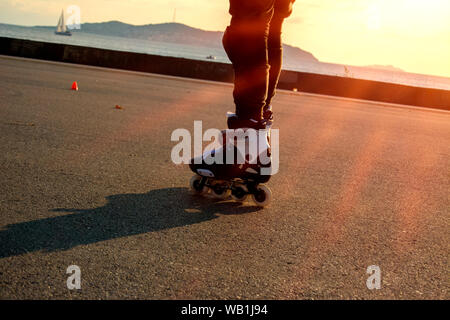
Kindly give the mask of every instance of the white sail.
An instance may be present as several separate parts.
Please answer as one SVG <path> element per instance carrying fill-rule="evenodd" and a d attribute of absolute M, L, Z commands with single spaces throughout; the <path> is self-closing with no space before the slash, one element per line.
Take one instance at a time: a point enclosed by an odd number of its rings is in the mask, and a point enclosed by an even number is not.
<path fill-rule="evenodd" d="M 61 15 L 58 21 L 57 30 L 57 32 L 66 32 L 66 27 L 64 19 L 64 11 L 62 11 Z"/>
<path fill-rule="evenodd" d="M 57 30 L 57 32 L 61 32 L 61 16 L 58 21 L 57 28 L 56 32 Z"/>
<path fill-rule="evenodd" d="M 67 30 L 66 31 L 66 26 L 64 18 L 64 12 L 63 10 L 61 15 L 62 21 L 62 32 L 66 32 Z"/>

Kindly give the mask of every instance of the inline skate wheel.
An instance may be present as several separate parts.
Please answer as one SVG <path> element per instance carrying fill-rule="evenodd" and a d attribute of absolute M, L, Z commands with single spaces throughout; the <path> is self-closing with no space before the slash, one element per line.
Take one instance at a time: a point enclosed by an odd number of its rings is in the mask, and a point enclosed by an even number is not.
<path fill-rule="evenodd" d="M 253 195 L 252 193 L 252 198 L 256 205 L 263 207 L 268 206 L 271 201 L 272 197 L 272 193 L 270 189 L 266 186 L 264 185 L 260 185 L 256 187 L 256 191 Z"/>
<path fill-rule="evenodd" d="M 203 185 L 202 187 L 201 183 L 202 177 L 198 175 L 194 175 L 190 180 L 190 185 L 191 189 L 194 193 L 200 195 L 205 194 L 209 191 L 208 190 L 207 186 Z"/>
<path fill-rule="evenodd" d="M 238 185 L 231 193 L 232 198 L 236 201 L 240 202 L 244 202 L 247 199 L 248 195 L 248 188 L 244 185 Z"/>
<path fill-rule="evenodd" d="M 217 183 L 213 183 L 211 187 L 211 192 L 214 197 L 218 199 L 222 199 L 223 200 L 228 198 L 230 194 L 230 192 L 227 186 L 227 185 L 224 184 L 219 182 L 215 182 Z"/>

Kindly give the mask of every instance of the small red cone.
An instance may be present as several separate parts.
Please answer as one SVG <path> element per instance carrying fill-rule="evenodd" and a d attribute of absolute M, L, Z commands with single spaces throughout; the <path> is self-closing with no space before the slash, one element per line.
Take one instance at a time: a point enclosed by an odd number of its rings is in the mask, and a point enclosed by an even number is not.
<path fill-rule="evenodd" d="M 73 82 L 71 90 L 79 91 L 78 90 L 78 86 L 76 81 L 74 82 Z"/>
<path fill-rule="evenodd" d="M 116 105 L 115 108 L 118 109 L 122 110 L 124 108 L 122 106 L 118 105 Z"/>

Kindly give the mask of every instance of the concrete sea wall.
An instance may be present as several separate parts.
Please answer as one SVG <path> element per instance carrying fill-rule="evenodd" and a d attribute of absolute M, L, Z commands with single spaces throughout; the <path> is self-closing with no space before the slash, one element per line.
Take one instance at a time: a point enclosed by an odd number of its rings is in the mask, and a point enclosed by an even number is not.
<path fill-rule="evenodd" d="M 128 52 L 70 45 L 18 39 L 4 37 L 0 37 L 0 54 L 6 55 L 79 64 L 112 68 L 208 80 L 224 82 L 233 82 L 233 77 L 232 65 L 210 61 L 203 61 Z M 295 88 L 302 92 L 368 100 L 441 109 L 450 110 L 450 91 L 446 90 L 423 88 L 382 82 L 301 72 L 283 70 L 280 79 L 279 88 L 291 90 Z"/>

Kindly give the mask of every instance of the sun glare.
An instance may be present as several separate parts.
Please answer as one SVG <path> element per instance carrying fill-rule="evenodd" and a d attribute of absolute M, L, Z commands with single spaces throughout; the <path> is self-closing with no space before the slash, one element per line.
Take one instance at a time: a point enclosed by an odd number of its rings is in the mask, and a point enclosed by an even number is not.
<path fill-rule="evenodd" d="M 377 30 L 381 28 L 387 28 L 393 32 L 406 32 L 418 36 L 427 36 L 435 34 L 437 32 L 443 32 L 450 31 L 450 1 L 446 0 L 400 0 L 396 1 L 386 0 L 373 0 L 368 4 L 367 15 L 367 28 L 370 30 Z"/>

